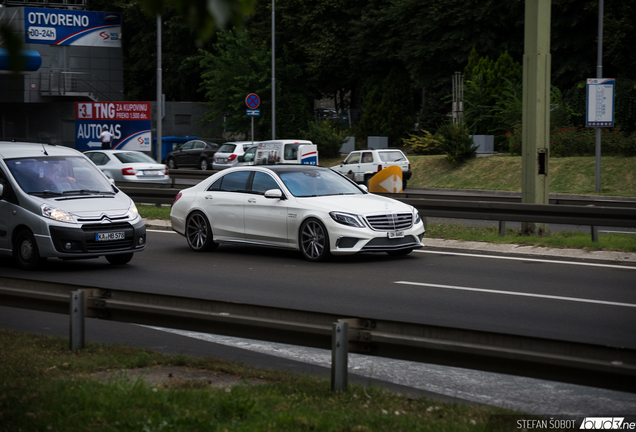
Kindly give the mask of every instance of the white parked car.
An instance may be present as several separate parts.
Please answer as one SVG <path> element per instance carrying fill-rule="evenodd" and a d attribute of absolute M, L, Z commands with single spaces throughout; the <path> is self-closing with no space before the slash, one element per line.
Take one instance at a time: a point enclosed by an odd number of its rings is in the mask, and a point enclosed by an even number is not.
<path fill-rule="evenodd" d="M 343 162 L 339 166 L 330 167 L 334 170 L 348 176 L 358 183 L 368 186 L 369 180 L 377 173 L 383 169 L 393 165 L 401 166 L 403 176 L 402 185 L 402 189 L 406 189 L 408 180 L 412 175 L 410 162 L 401 150 L 397 149 L 366 149 L 351 152 Z"/>
<path fill-rule="evenodd" d="M 423 246 L 421 242 L 425 230 L 417 210 L 411 206 L 389 198 L 371 194 L 345 177 L 327 168 L 309 165 L 274 165 L 270 166 L 246 166 L 229 169 L 215 174 L 195 186 L 179 192 L 172 207 L 171 218 L 173 230 L 186 237 L 188 245 L 195 251 L 214 250 L 221 243 L 250 244 L 299 250 L 305 258 L 311 261 L 323 260 L 330 255 L 348 255 L 363 252 L 385 252 L 392 255 L 405 255 Z"/>
<path fill-rule="evenodd" d="M 22 142 L 0 142 L 0 255 L 12 256 L 24 270 L 34 270 L 49 257 L 65 259 L 93 258 L 103 256 L 112 264 L 120 265 L 129 262 L 135 252 L 143 251 L 146 246 L 146 227 L 134 203 L 130 198 L 114 186 L 104 174 L 80 152 L 66 147 Z"/>
<path fill-rule="evenodd" d="M 149 156 L 142 152 L 129 150 L 96 150 L 83 153 L 109 178 L 117 182 L 137 182 L 166 184 L 171 182 L 166 165 L 158 163 Z"/>
<path fill-rule="evenodd" d="M 227 142 L 222 145 L 214 155 L 213 166 L 213 170 L 221 170 L 237 166 L 238 162 L 238 157 L 244 155 L 245 151 L 259 142 L 245 141 L 240 141 L 236 142 Z"/>

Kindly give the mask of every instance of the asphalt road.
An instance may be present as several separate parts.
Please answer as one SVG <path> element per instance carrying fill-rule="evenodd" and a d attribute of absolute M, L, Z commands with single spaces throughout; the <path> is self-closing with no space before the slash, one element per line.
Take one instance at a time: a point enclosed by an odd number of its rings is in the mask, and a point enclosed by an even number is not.
<path fill-rule="evenodd" d="M 299 253 L 249 247 L 223 246 L 213 253 L 194 253 L 188 248 L 184 238 L 174 233 L 149 231 L 148 250 L 137 255 L 129 265 L 114 268 L 104 259 L 64 262 L 51 259 L 43 271 L 28 273 L 29 278 L 114 288 L 265 305 L 372 318 L 413 322 L 625 347 L 636 348 L 636 269 L 605 266 L 492 258 L 488 259 L 445 253 L 414 252 L 406 257 L 396 258 L 383 254 L 369 254 L 342 258 L 326 263 L 311 263 L 301 260 Z M 351 371 L 368 380 L 376 379 L 432 394 L 550 414 L 577 413 L 633 413 L 636 408 L 636 395 L 501 375 L 360 357 L 350 364 Z M 329 362 L 323 353 L 242 340 L 124 325 L 99 322 L 91 324 L 93 331 L 87 330 L 87 339 L 120 341 L 172 352 L 178 347 L 184 352 L 196 355 L 216 355 L 258 365 L 324 374 Z M 0 326 L 31 331 L 68 335 L 68 318 L 0 307 Z M 9 260 L 1 259 L 0 272 L 7 277 L 27 277 Z"/>

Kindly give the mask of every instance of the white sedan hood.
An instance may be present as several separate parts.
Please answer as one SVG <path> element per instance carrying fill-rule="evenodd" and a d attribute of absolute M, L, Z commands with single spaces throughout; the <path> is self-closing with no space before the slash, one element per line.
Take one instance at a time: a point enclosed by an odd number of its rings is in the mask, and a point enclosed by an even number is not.
<path fill-rule="evenodd" d="M 299 198 L 294 198 L 304 206 L 312 206 L 327 211 L 338 211 L 361 215 L 373 213 L 377 213 L 412 212 L 412 207 L 396 200 L 381 196 L 371 194 L 351 195 L 332 196 Z"/>

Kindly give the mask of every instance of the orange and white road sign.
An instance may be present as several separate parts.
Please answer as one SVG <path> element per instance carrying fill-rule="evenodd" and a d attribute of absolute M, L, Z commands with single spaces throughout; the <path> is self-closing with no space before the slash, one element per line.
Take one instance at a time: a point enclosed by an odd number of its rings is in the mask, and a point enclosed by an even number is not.
<path fill-rule="evenodd" d="M 403 189 L 403 176 L 401 166 L 393 165 L 382 170 L 373 176 L 369 181 L 368 186 L 369 192 L 390 193 L 401 193 Z"/>

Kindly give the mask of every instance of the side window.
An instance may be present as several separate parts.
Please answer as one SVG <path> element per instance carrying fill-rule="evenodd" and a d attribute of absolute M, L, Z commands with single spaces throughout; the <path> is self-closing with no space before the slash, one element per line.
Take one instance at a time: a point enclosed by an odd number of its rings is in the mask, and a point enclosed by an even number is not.
<path fill-rule="evenodd" d="M 101 153 L 90 153 L 86 155 L 90 159 L 95 165 L 100 166 L 107 164 L 109 161 L 109 159 L 105 154 Z"/>
<path fill-rule="evenodd" d="M 5 200 L 14 204 L 18 204 L 17 198 L 7 178 L 2 170 L 0 168 L 0 183 L 3 187 L 3 191 L 0 200 Z"/>
<path fill-rule="evenodd" d="M 234 192 L 244 192 L 246 188 L 247 181 L 250 174 L 249 171 L 240 171 L 234 172 L 225 175 L 222 179 L 219 190 L 221 191 Z"/>
<path fill-rule="evenodd" d="M 205 144 L 203 142 L 197 141 L 194 146 L 194 149 L 203 149 L 205 148 Z"/>
<path fill-rule="evenodd" d="M 257 148 L 258 147 L 251 147 L 244 155 L 244 162 L 253 162 L 254 160 Z"/>
<path fill-rule="evenodd" d="M 223 177 L 222 177 L 218 179 L 206 190 L 211 191 L 217 191 L 221 190 L 221 186 L 223 179 Z"/>
<path fill-rule="evenodd" d="M 372 152 L 363 152 L 362 155 L 362 163 L 372 163 L 373 161 L 373 156 Z"/>
<path fill-rule="evenodd" d="M 183 150 L 188 150 L 192 148 L 194 143 L 195 142 L 187 142 L 180 148 Z"/>
<path fill-rule="evenodd" d="M 300 144 L 288 144 L 286 145 L 285 146 L 284 155 L 284 159 L 287 160 L 296 160 L 297 158 L 297 154 Z"/>
<path fill-rule="evenodd" d="M 344 163 L 346 164 L 350 164 L 359 163 L 360 161 L 360 153 L 353 153 L 349 155 L 349 156 L 345 161 Z"/>
<path fill-rule="evenodd" d="M 272 177 L 268 174 L 260 172 L 255 172 L 252 184 L 252 193 L 263 195 L 267 190 L 274 189 L 280 189 L 280 187 Z"/>

